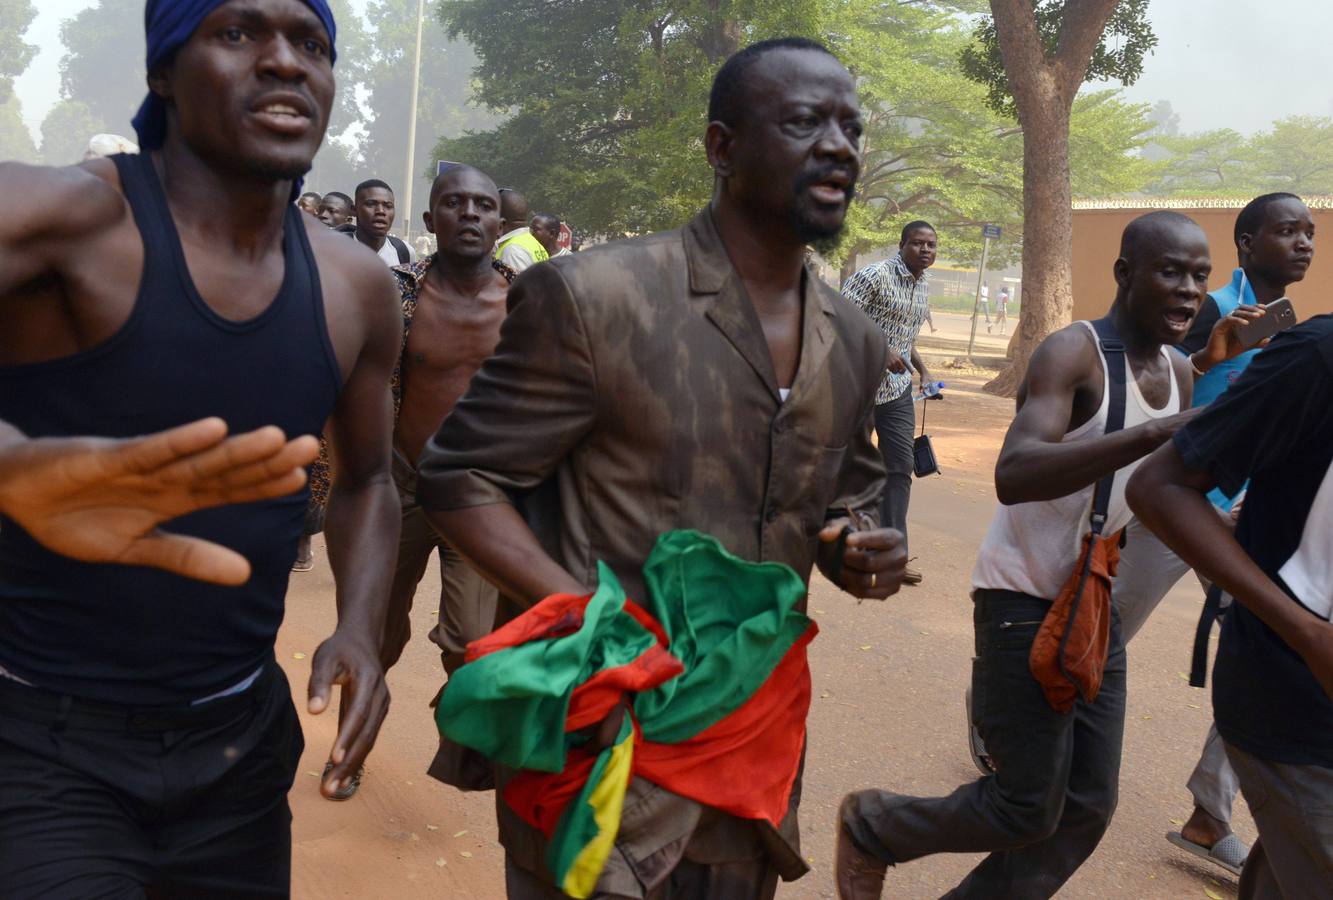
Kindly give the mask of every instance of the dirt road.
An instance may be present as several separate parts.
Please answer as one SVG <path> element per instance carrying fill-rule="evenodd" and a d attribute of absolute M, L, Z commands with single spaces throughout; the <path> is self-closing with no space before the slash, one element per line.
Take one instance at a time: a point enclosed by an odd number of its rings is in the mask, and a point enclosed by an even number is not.
<path fill-rule="evenodd" d="M 968 575 L 995 502 L 990 477 L 1012 404 L 978 392 L 981 379 L 936 367 L 936 376 L 950 383 L 947 400 L 931 404 L 928 422 L 944 474 L 916 482 L 912 504 L 912 545 L 926 582 L 880 604 L 858 604 L 815 576 L 809 605 L 822 630 L 811 650 L 814 688 L 802 815 L 804 850 L 815 870 L 802 881 L 779 888 L 782 900 L 832 897 L 832 820 L 838 800 L 848 790 L 871 785 L 925 795 L 940 795 L 977 776 L 966 753 L 962 699 L 972 657 Z M 308 746 L 292 796 L 294 815 L 294 891 L 298 898 L 502 898 L 502 858 L 495 837 L 492 794 L 465 795 L 432 781 L 423 774 L 437 741 L 428 703 L 442 682 L 437 650 L 426 639 L 438 597 L 438 574 L 432 570 L 419 590 L 413 641 L 390 679 L 394 704 L 357 798 L 340 805 L 319 798 L 316 779 L 333 738 L 333 716 L 303 717 Z M 1115 820 L 1097 852 L 1059 895 L 1066 898 L 1195 898 L 1235 896 L 1235 879 L 1170 847 L 1162 837 L 1191 811 L 1185 785 L 1210 720 L 1208 693 L 1187 687 L 1185 672 L 1200 599 L 1187 579 L 1172 592 L 1129 649 L 1130 686 L 1120 804 Z M 317 569 L 294 577 L 277 652 L 300 696 L 309 672 L 309 655 L 334 624 L 333 589 L 322 547 L 317 545 Z M 884 895 L 902 898 L 935 898 L 957 883 L 978 857 L 938 856 L 891 870 Z M 1241 800 L 1235 828 L 1249 842 L 1256 832 Z M 937 316 L 940 338 L 956 338 L 960 324 Z M 985 341 L 989 353 L 1002 354 L 1002 338 Z"/>

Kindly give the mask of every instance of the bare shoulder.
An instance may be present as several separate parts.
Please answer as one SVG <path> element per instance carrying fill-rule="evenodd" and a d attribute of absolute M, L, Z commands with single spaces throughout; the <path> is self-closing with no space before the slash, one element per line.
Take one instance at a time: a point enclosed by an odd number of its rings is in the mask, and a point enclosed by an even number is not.
<path fill-rule="evenodd" d="M 11 241 L 56 240 L 65 241 L 86 237 L 98 231 L 116 226 L 129 216 L 129 206 L 123 194 L 115 165 L 108 159 L 98 159 L 72 166 L 62 167 L 36 166 L 13 162 L 0 163 L 0 190 L 11 199 L 1 229 Z"/>
<path fill-rule="evenodd" d="M 1029 366 L 1029 373 L 1035 373 L 1047 378 L 1054 377 L 1068 378 L 1075 377 L 1081 379 L 1090 376 L 1099 366 L 1095 339 L 1087 327 L 1079 323 L 1074 323 L 1052 333 L 1043 340 L 1034 353 Z"/>
<path fill-rule="evenodd" d="M 1091 332 L 1085 325 L 1074 323 L 1054 332 L 1042 341 L 1034 352 L 1018 394 L 1020 408 L 1030 392 L 1045 394 L 1075 390 L 1094 382 L 1100 386 L 1100 364 L 1095 341 Z"/>

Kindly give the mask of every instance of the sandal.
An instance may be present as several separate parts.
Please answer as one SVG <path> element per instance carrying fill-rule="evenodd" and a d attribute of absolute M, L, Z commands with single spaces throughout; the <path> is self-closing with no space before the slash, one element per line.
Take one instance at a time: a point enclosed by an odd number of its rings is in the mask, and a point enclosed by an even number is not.
<path fill-rule="evenodd" d="M 364 767 L 359 767 L 346 785 L 333 793 L 329 799 L 337 801 L 343 801 L 351 799 L 359 789 L 364 773 Z M 335 765 L 331 762 L 327 762 L 324 768 L 324 777 L 326 778 Z"/>
<path fill-rule="evenodd" d="M 1217 841 L 1211 848 L 1188 840 L 1179 832 L 1170 832 L 1165 835 L 1170 843 L 1200 858 L 1216 864 L 1236 876 L 1240 876 L 1250 849 L 1235 833 L 1229 833 Z"/>

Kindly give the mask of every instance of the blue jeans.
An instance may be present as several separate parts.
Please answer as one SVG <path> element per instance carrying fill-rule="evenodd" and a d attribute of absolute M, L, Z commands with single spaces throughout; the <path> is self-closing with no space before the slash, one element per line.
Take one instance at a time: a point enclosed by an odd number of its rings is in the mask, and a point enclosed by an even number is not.
<path fill-rule="evenodd" d="M 998 774 L 979 779 L 942 798 L 916 798 L 873 789 L 856 793 L 847 825 L 857 845 L 893 865 L 938 852 L 990 852 L 948 898 L 1050 898 L 1093 852 L 1109 824 L 1116 806 L 1126 693 L 1125 654 L 1117 615 L 1113 616 L 1109 656 L 1100 691 L 1092 704 L 1079 702 L 1067 716 L 1053 711 L 1030 671 L 1028 661 L 1033 640 L 1051 602 L 1015 592 L 977 590 L 974 599 L 975 654 L 972 679 L 973 714 L 988 752 L 998 764 Z"/>

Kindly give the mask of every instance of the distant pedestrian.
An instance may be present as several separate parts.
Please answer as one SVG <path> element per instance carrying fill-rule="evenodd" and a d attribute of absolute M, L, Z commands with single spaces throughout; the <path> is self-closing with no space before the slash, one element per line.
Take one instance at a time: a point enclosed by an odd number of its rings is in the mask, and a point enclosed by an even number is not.
<path fill-rule="evenodd" d="M 559 244 L 561 228 L 560 220 L 554 215 L 540 213 L 533 216 L 529 229 L 532 234 L 551 258 L 566 252 Z"/>
<path fill-rule="evenodd" d="M 352 198 L 345 194 L 337 191 L 332 191 L 323 196 L 318 209 L 318 218 L 329 228 L 337 229 L 355 222 L 354 204 Z"/>
<path fill-rule="evenodd" d="M 999 334 L 1004 335 L 1007 322 L 1007 317 L 1008 305 L 1010 301 L 1010 290 L 1008 286 L 1002 286 L 997 297 L 996 308 L 996 316 L 994 324 L 998 326 L 999 330 Z"/>
<path fill-rule="evenodd" d="M 912 392 L 912 372 L 918 375 L 923 386 L 932 379 L 915 346 L 921 327 L 929 315 L 929 267 L 935 262 L 938 238 L 935 229 L 925 221 L 913 221 L 903 228 L 898 252 L 888 260 L 867 266 L 854 274 L 843 287 L 843 296 L 867 314 L 882 330 L 889 348 L 887 368 L 876 397 L 875 422 L 879 448 L 887 471 L 887 482 L 882 502 L 882 525 L 902 531 L 905 549 L 907 545 L 907 518 L 913 472 L 913 446 L 915 419 Z M 908 567 L 904 583 L 919 584 L 923 578 L 919 571 Z"/>
<path fill-rule="evenodd" d="M 532 233 L 529 227 L 530 208 L 524 195 L 514 189 L 500 188 L 502 232 L 497 242 L 494 256 L 518 274 L 535 263 L 547 260 L 550 255 L 546 248 Z"/>
<path fill-rule="evenodd" d="M 319 219 L 319 207 L 322 199 L 320 194 L 313 192 L 305 192 L 297 199 L 296 204 L 301 211 Z"/>
<path fill-rule="evenodd" d="M 358 185 L 354 195 L 354 208 L 356 220 L 355 238 L 378 254 L 383 261 L 390 266 L 405 265 L 415 261 L 417 255 L 408 244 L 390 232 L 396 219 L 396 204 L 394 194 L 388 184 L 378 179 L 370 179 Z"/>

